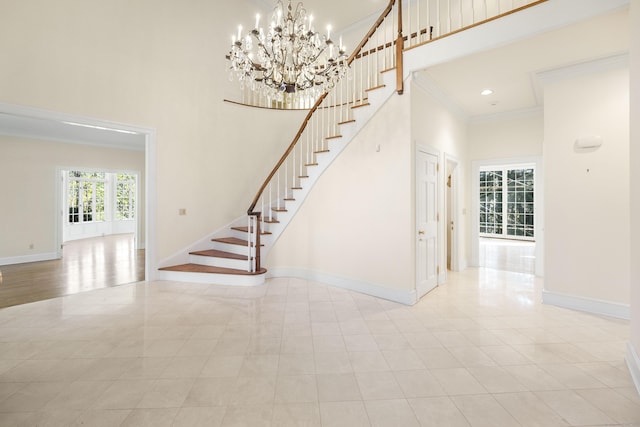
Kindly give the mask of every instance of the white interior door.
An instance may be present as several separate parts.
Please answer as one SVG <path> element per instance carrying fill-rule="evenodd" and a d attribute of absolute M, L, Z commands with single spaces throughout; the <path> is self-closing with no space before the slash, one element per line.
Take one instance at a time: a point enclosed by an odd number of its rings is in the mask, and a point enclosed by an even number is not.
<path fill-rule="evenodd" d="M 418 297 L 421 297 L 438 285 L 438 180 L 438 156 L 418 150 L 417 157 L 417 187 L 416 203 L 417 207 L 416 220 L 416 261 L 417 267 L 416 288 Z"/>

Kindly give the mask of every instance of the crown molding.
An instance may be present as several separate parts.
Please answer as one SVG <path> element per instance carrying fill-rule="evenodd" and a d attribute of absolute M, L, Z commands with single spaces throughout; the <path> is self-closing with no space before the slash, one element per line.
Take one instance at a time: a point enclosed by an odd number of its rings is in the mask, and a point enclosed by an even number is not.
<path fill-rule="evenodd" d="M 469 120 L 469 116 L 464 109 L 463 109 L 456 103 L 430 78 L 423 72 L 412 72 L 412 80 L 415 86 L 423 92 L 433 97 L 455 115 L 466 122 Z"/>
<path fill-rule="evenodd" d="M 629 67 L 629 52 L 626 51 L 586 61 L 582 61 L 548 69 L 531 72 L 531 81 L 538 105 L 543 105 L 544 101 L 544 85 L 563 80 L 574 78 L 581 76 Z"/>

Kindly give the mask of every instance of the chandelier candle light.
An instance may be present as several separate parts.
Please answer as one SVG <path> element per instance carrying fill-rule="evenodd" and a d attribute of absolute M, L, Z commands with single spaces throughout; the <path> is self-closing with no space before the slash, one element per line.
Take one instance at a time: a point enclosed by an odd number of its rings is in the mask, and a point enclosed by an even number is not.
<path fill-rule="evenodd" d="M 227 57 L 230 63 L 230 78 L 236 77 L 241 84 L 242 89 L 246 83 L 250 89 L 278 102 L 285 102 L 300 105 L 307 105 L 316 100 L 318 96 L 334 87 L 337 81 L 345 75 L 348 67 L 348 60 L 341 38 L 337 48 L 331 38 L 331 27 L 328 25 L 326 35 L 322 36 L 313 29 L 313 17 L 309 15 L 301 2 L 293 9 L 290 0 L 286 9 L 280 0 L 275 7 L 271 22 L 266 31 L 260 25 L 260 15 L 256 15 L 255 28 L 243 37 L 242 26 L 238 27 L 237 37 L 233 35 L 231 49 Z"/>

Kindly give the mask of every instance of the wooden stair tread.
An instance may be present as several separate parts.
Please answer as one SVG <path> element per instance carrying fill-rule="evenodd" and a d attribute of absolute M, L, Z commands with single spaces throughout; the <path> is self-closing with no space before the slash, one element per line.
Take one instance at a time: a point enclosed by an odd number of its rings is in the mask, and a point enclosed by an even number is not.
<path fill-rule="evenodd" d="M 372 91 L 386 87 L 386 85 L 382 84 L 380 85 L 366 89 L 365 91 L 367 92 Z"/>
<path fill-rule="evenodd" d="M 273 224 L 277 224 L 280 222 L 276 219 L 270 219 L 267 217 L 268 218 L 264 218 L 263 221 L 264 223 Z"/>
<path fill-rule="evenodd" d="M 302 187 L 292 187 L 292 190 L 301 190 L 304 188 Z"/>
<path fill-rule="evenodd" d="M 368 106 L 370 105 L 369 102 L 365 102 L 365 103 L 352 106 L 352 107 L 350 108 L 355 109 Z"/>
<path fill-rule="evenodd" d="M 247 240 L 240 239 L 233 237 L 229 237 L 227 238 L 220 238 L 212 239 L 212 241 L 216 242 L 229 244 L 241 246 L 245 246 L 245 248 L 249 244 Z"/>
<path fill-rule="evenodd" d="M 247 226 L 243 226 L 245 227 L 231 227 L 232 230 L 248 233 L 249 231 L 249 227 Z M 273 233 L 263 230 L 261 230 L 261 235 L 269 235 Z M 252 228 L 251 233 L 253 233 L 254 232 Z"/>
<path fill-rule="evenodd" d="M 188 264 L 184 264 L 160 268 L 160 270 L 165 271 L 183 272 L 202 273 L 224 274 L 252 276 L 266 273 L 267 270 L 263 268 L 256 272 L 250 272 L 243 270 L 233 269 L 229 268 L 215 267 L 197 264 L 190 263 Z"/>
<path fill-rule="evenodd" d="M 330 140 L 335 139 L 342 138 L 342 135 L 333 135 L 335 136 L 330 136 L 325 138 L 326 140 Z"/>
<path fill-rule="evenodd" d="M 318 163 L 308 163 L 303 166 L 318 166 Z"/>
<path fill-rule="evenodd" d="M 314 155 L 315 154 L 327 153 L 331 151 L 327 149 L 325 150 L 314 151 Z"/>
<path fill-rule="evenodd" d="M 346 124 L 353 123 L 357 120 L 354 119 L 350 119 L 352 120 L 342 121 L 344 122 L 339 122 L 338 125 L 342 125 Z"/>
<path fill-rule="evenodd" d="M 286 208 L 280 208 L 274 207 L 273 206 L 272 211 L 277 212 L 288 212 Z"/>
<path fill-rule="evenodd" d="M 201 256 L 221 258 L 237 260 L 242 260 L 247 261 L 248 257 L 243 255 L 235 254 L 223 251 L 217 250 L 213 250 L 195 251 L 189 253 L 192 255 L 197 255 Z"/>

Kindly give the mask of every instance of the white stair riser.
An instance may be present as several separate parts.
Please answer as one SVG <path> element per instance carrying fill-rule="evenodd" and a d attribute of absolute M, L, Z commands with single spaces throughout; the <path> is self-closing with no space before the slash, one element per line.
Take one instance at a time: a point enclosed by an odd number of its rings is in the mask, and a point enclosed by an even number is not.
<path fill-rule="evenodd" d="M 210 266 L 215 267 L 229 268 L 243 270 L 248 270 L 248 261 L 244 260 L 238 260 L 225 258 L 205 256 L 190 254 L 189 261 L 190 263 Z"/>
<path fill-rule="evenodd" d="M 212 241 L 212 249 L 219 250 L 226 252 L 240 255 L 244 255 L 246 256 L 249 252 L 249 247 L 245 246 Z"/>
<path fill-rule="evenodd" d="M 247 232 L 245 232 L 231 229 L 227 237 L 233 237 L 238 238 L 243 240 L 247 240 L 249 235 Z"/>
<path fill-rule="evenodd" d="M 206 284 L 234 286 L 256 286 L 263 285 L 266 277 L 266 273 L 258 275 L 236 275 L 220 274 L 202 273 L 184 272 L 162 271 L 162 270 L 157 273 L 159 280 L 165 280 L 181 282 Z"/>

